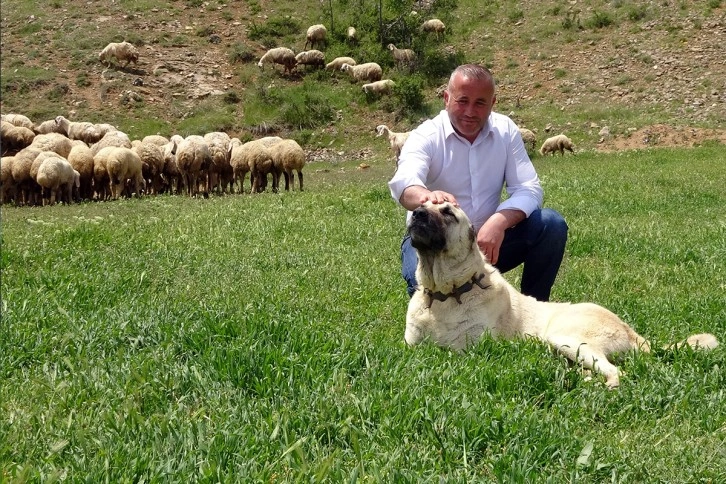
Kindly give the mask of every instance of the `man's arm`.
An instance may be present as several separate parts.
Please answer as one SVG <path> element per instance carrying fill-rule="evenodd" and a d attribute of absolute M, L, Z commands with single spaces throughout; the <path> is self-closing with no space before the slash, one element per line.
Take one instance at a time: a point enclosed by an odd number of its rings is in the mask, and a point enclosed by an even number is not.
<path fill-rule="evenodd" d="M 426 187 L 418 185 L 413 185 L 406 188 L 401 195 L 399 201 L 402 206 L 410 211 L 414 210 L 427 201 L 431 201 L 434 203 L 439 203 L 450 202 L 458 206 L 456 199 L 452 194 L 442 191 L 429 191 Z"/>

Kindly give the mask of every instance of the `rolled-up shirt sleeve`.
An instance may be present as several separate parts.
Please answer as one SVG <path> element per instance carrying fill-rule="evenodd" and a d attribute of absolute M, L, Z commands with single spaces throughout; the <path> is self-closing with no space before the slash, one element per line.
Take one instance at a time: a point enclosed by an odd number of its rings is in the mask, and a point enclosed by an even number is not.
<path fill-rule="evenodd" d="M 405 189 L 411 186 L 427 186 L 426 181 L 429 175 L 431 155 L 430 150 L 431 139 L 429 131 L 422 126 L 419 129 L 412 131 L 402 149 L 399 157 L 397 169 L 393 177 L 388 183 L 389 189 L 392 197 L 400 203 L 400 199 Z"/>
<path fill-rule="evenodd" d="M 543 201 L 543 190 L 534 167 L 528 155 L 517 126 L 509 120 L 507 132 L 501 134 L 510 138 L 510 146 L 505 167 L 505 183 L 508 197 L 497 206 L 497 211 L 508 209 L 518 209 L 525 213 L 527 217 L 536 210 L 542 207 Z"/>

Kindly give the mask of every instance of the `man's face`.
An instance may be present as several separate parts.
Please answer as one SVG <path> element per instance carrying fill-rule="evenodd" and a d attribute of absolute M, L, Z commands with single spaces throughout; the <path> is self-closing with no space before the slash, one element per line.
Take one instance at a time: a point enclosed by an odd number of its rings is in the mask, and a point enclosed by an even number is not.
<path fill-rule="evenodd" d="M 492 110 L 496 100 L 493 82 L 474 79 L 458 74 L 453 79 L 450 88 L 444 92 L 445 108 L 449 115 L 452 124 L 457 132 L 472 143 L 485 124 Z"/>

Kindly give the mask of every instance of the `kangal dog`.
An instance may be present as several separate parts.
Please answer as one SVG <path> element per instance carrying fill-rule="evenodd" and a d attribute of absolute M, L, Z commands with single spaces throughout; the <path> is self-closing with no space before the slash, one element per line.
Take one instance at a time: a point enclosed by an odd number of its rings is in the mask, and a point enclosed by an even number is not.
<path fill-rule="evenodd" d="M 428 202 L 414 211 L 408 228 L 413 247 L 417 250 L 419 261 L 416 274 L 419 285 L 409 304 L 406 319 L 405 340 L 408 345 L 415 345 L 427 338 L 440 346 L 461 350 L 474 343 L 484 334 L 488 333 L 495 337 L 508 339 L 530 336 L 545 341 L 569 359 L 605 376 L 607 387 L 614 388 L 619 385 L 619 371 L 607 358 L 613 354 L 635 350 L 650 351 L 649 343 L 613 313 L 601 306 L 591 303 L 558 303 L 542 302 L 520 293 L 506 281 L 496 268 L 489 264 L 477 245 L 474 229 L 463 211 L 450 203 L 434 204 Z M 674 346 L 688 345 L 694 348 L 715 348 L 719 343 L 712 334 L 697 334 Z"/>

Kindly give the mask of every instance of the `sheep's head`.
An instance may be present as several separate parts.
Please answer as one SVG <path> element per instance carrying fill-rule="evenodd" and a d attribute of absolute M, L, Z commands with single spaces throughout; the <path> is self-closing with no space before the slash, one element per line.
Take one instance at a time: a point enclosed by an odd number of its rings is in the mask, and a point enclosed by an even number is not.
<path fill-rule="evenodd" d="M 376 127 L 376 131 L 377 133 L 376 137 L 379 137 L 385 134 L 386 131 L 388 131 L 388 127 L 385 125 L 380 125 Z"/>
<path fill-rule="evenodd" d="M 344 72 L 349 70 L 353 67 L 349 64 L 345 63 L 343 63 L 340 68 L 340 70 Z"/>
<path fill-rule="evenodd" d="M 392 51 L 396 49 L 395 45 L 391 43 L 389 44 L 388 44 L 387 48 Z"/>

